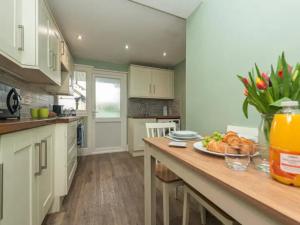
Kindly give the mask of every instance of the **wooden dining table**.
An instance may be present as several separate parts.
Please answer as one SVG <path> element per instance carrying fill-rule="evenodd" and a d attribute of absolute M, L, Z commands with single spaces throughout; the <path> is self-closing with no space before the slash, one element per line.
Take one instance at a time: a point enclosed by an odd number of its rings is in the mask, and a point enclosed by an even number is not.
<path fill-rule="evenodd" d="M 145 138 L 144 166 L 145 202 L 145 225 L 156 225 L 156 197 L 155 174 L 156 159 L 175 173 L 189 185 L 199 192 L 221 209 L 243 225 L 293 225 L 300 224 L 300 188 L 295 187 L 282 184 L 274 180 L 267 174 L 256 170 L 252 164 L 247 171 L 235 171 L 226 167 L 224 158 L 214 156 L 200 152 L 192 147 L 194 142 L 187 142 L 187 148 L 177 148 L 168 146 L 170 140 L 163 137 L 157 138 Z"/>

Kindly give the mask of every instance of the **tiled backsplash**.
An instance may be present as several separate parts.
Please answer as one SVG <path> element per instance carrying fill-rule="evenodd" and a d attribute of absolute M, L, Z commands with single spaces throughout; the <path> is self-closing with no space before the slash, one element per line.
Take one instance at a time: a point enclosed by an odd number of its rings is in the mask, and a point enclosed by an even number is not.
<path fill-rule="evenodd" d="M 51 107 L 54 103 L 54 96 L 50 95 L 38 86 L 27 83 L 21 80 L 16 78 L 8 73 L 4 71 L 0 70 L 0 82 L 5 83 L 9 85 L 20 89 L 21 91 L 22 101 L 21 118 L 30 118 L 30 108 L 37 107 Z"/>
<path fill-rule="evenodd" d="M 163 114 L 163 106 L 168 106 L 168 115 L 180 115 L 179 110 L 179 104 L 177 100 L 166 100 L 146 99 L 141 99 L 135 98 L 133 99 L 129 99 L 128 102 L 128 117 L 141 116 L 147 115 L 150 116 L 162 116 Z"/>

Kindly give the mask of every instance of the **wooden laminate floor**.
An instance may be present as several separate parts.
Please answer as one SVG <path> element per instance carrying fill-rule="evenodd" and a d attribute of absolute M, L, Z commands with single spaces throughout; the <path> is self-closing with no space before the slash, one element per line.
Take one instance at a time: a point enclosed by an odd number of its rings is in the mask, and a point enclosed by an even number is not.
<path fill-rule="evenodd" d="M 68 196 L 64 197 L 63 208 L 61 212 L 47 216 L 43 225 L 144 225 L 144 203 L 143 172 L 143 157 L 139 157 L 133 158 L 126 152 L 122 153 L 107 154 L 82 157 L 79 160 L 78 168 Z M 179 201 L 171 197 L 170 212 L 170 225 L 182 225 L 182 193 L 179 193 Z M 157 225 L 163 225 L 162 220 L 162 199 L 161 192 L 157 191 Z M 191 210 L 191 217 L 190 225 L 200 225 L 200 216 L 198 212 Z M 208 225 L 219 225 L 220 223 L 211 216 L 208 216 Z"/>

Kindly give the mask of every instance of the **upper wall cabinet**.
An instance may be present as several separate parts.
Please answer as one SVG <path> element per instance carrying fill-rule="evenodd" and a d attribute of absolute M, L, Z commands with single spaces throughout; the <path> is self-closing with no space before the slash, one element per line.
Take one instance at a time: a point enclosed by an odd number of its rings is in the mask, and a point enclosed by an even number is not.
<path fill-rule="evenodd" d="M 0 36 L 0 67 L 18 75 L 20 78 L 30 82 L 39 83 L 43 83 L 59 85 L 61 84 L 60 51 L 60 46 L 61 40 L 59 32 L 51 13 L 44 0 L 15 0 L 11 1 L 5 0 L 0 0 L 0 27 L 1 31 Z"/>
<path fill-rule="evenodd" d="M 128 85 L 128 94 L 129 98 L 143 98 L 164 99 L 174 99 L 174 71 L 172 70 L 161 69 L 134 65 L 131 65 L 130 67 Z"/>
<path fill-rule="evenodd" d="M 24 27 L 22 24 L 22 5 L 21 1 L 14 1 L 0 0 L 0 26 L 1 30 L 0 35 L 0 51 L 6 53 L 9 57 L 13 58 L 19 62 L 21 61 L 21 52 L 23 47 L 22 37 L 24 34 Z"/>

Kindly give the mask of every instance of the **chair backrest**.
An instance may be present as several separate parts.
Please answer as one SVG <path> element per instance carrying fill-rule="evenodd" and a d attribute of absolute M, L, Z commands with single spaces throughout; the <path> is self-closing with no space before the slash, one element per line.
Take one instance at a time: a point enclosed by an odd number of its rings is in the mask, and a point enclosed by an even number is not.
<path fill-rule="evenodd" d="M 171 132 L 172 131 L 176 131 L 176 124 L 172 122 L 168 123 L 146 123 L 147 138 L 148 137 L 160 137 L 165 136 Z"/>
<path fill-rule="evenodd" d="M 233 131 L 237 133 L 238 135 L 252 140 L 257 141 L 258 137 L 258 129 L 256 128 L 252 128 L 248 127 L 238 126 L 228 125 L 227 127 L 227 131 Z"/>

